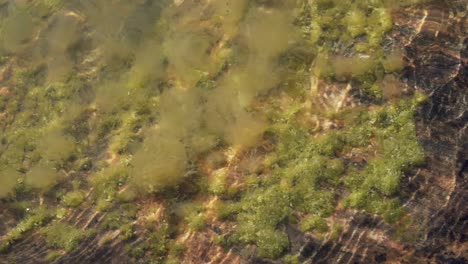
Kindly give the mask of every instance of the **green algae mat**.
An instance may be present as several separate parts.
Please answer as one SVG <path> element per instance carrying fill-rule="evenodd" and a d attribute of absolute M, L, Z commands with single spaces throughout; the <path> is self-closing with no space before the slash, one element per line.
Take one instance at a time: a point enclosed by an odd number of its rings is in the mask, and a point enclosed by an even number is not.
<path fill-rule="evenodd" d="M 326 245 L 346 241 L 358 244 L 361 237 L 354 237 L 354 220 L 361 214 L 371 219 L 366 235 L 383 243 L 381 248 L 405 252 L 405 245 L 424 238 L 423 229 L 407 204 L 412 195 L 405 187 L 409 176 L 427 165 L 427 155 L 418 139 L 416 114 L 428 100 L 428 94 L 404 83 L 402 73 L 408 64 L 403 44 L 393 37 L 396 13 L 420 6 L 423 1 L 252 0 L 72 1 L 54 0 L 40 1 L 0 0 L 0 263 L 84 263 L 298 263 L 320 257 L 306 251 L 329 252 L 328 263 L 346 263 L 356 250 L 348 243 L 338 248 Z M 362 251 L 355 263 L 382 263 L 372 255 L 371 262 Z"/>

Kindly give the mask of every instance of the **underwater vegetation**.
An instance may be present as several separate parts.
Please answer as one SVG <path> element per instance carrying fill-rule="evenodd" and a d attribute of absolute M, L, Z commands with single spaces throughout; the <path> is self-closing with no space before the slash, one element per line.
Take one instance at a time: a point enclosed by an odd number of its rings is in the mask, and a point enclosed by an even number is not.
<path fill-rule="evenodd" d="M 224 224 L 216 240 L 219 248 L 254 245 L 259 256 L 294 263 L 295 257 L 288 254 L 289 240 L 283 228 L 290 223 L 303 231 L 322 237 L 328 232 L 337 237 L 342 227 L 330 220 L 336 210 L 362 210 L 377 215 L 390 224 L 401 225 L 399 221 L 405 215 L 399 186 L 408 171 L 424 163 L 424 154 L 416 139 L 413 111 L 425 100 L 419 93 L 402 94 L 396 75 L 404 66 L 401 51 L 385 53 L 380 44 L 384 36 L 392 27 L 392 9 L 421 1 L 328 0 L 294 1 L 221 0 L 211 1 L 56 1 L 0 1 L 1 46 L 0 91 L 0 200 L 9 205 L 26 201 L 31 209 L 19 208 L 17 225 L 0 236 L 0 251 L 6 252 L 27 233 L 37 229 L 50 248 L 48 260 L 56 259 L 74 250 L 90 237 L 101 236 L 100 244 L 104 245 L 119 237 L 132 257 L 177 264 L 189 246 L 183 239 L 186 233 L 203 233 L 210 226 Z M 64 217 L 80 207 L 106 216 L 99 226 L 84 230 L 65 222 Z M 336 99 L 322 99 L 319 90 L 337 86 Z M 357 101 L 355 94 L 366 96 L 367 100 Z"/>

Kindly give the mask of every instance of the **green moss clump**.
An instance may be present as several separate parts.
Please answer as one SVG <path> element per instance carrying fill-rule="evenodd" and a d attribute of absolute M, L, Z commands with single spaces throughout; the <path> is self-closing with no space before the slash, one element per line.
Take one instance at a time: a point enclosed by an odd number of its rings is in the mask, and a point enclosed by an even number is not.
<path fill-rule="evenodd" d="M 390 12 L 389 8 L 380 7 L 376 7 L 371 13 L 368 18 L 368 22 L 367 31 L 368 41 L 370 46 L 376 47 L 380 44 L 383 37 L 386 32 L 392 28 L 393 24 L 392 18 Z"/>
<path fill-rule="evenodd" d="M 260 255 L 264 257 L 273 258 L 278 258 L 285 250 L 288 244 L 287 236 L 283 233 L 277 230 L 280 224 L 287 219 L 291 212 L 291 199 L 290 194 L 278 186 L 274 186 L 265 189 L 263 188 L 252 191 L 244 197 L 239 205 L 239 213 L 237 217 L 238 226 L 236 236 L 233 238 L 243 243 L 253 243 L 257 245 Z"/>
<path fill-rule="evenodd" d="M 182 244 L 183 243 L 174 242 L 170 247 L 170 256 L 179 257 L 183 256 L 183 255 L 187 249 L 186 245 Z"/>
<path fill-rule="evenodd" d="M 122 123 L 119 117 L 120 116 L 116 116 L 112 115 L 113 116 L 110 116 L 106 119 L 101 122 L 100 125 L 98 135 L 99 137 L 103 137 L 107 135 L 114 130 L 118 129 L 121 125 Z"/>
<path fill-rule="evenodd" d="M 20 222 L 13 228 L 9 230 L 7 234 L 3 237 L 3 241 L 0 245 L 0 252 L 3 252 L 9 249 L 16 241 L 20 240 L 24 233 L 28 232 L 32 230 L 45 224 L 52 219 L 52 212 L 45 208 L 41 207 L 36 209 L 28 215 Z"/>
<path fill-rule="evenodd" d="M 212 178 L 209 184 L 209 191 L 216 195 L 220 196 L 226 194 L 228 188 L 227 183 L 227 173 L 226 169 L 222 169 L 215 171 L 212 176 Z"/>
<path fill-rule="evenodd" d="M 93 233 L 90 230 L 84 231 L 67 224 L 56 222 L 48 226 L 43 228 L 41 232 L 45 237 L 47 243 L 50 247 L 62 249 L 68 252 L 72 251 L 85 239 Z"/>
<path fill-rule="evenodd" d="M 179 218 L 183 220 L 189 229 L 193 231 L 200 231 L 206 227 L 206 219 L 205 210 L 204 206 L 197 202 L 182 202 L 184 203 L 179 203 L 174 206 L 173 211 Z"/>
<path fill-rule="evenodd" d="M 352 192 L 345 200 L 345 204 L 350 207 L 363 209 L 381 216 L 389 222 L 395 222 L 403 216 L 404 212 L 397 197 L 401 178 L 407 170 L 424 162 L 423 152 L 416 138 L 413 115 L 414 111 L 421 100 L 416 97 L 394 102 L 373 111 L 358 112 L 351 114 L 337 115 L 345 125 L 343 129 L 332 131 L 326 134 L 314 137 L 299 125 L 293 122 L 294 118 L 276 118 L 277 122 L 270 130 L 276 143 L 276 149 L 266 158 L 266 164 L 271 170 L 271 176 L 256 180 L 254 184 L 249 184 L 247 190 L 241 193 L 242 200 L 235 205 L 222 203 L 219 208 L 219 214 L 226 219 L 234 219 L 238 224 L 236 234 L 231 240 L 238 243 L 251 243 L 257 245 L 260 253 L 271 258 L 276 258 L 282 255 L 282 246 L 286 245 L 285 234 L 279 231 L 282 224 L 290 219 L 292 213 L 298 211 L 311 216 L 299 222 L 302 230 L 313 230 L 319 233 L 324 233 L 330 231 L 325 219 L 332 214 L 338 201 L 334 189 L 343 184 Z M 352 149 L 368 146 L 371 139 L 375 142 L 376 156 L 368 159 L 367 165 L 362 168 L 356 168 L 351 164 L 343 162 L 342 157 Z M 266 238 L 272 241 L 269 245 L 262 244 Z"/>
<path fill-rule="evenodd" d="M 206 226 L 206 217 L 201 213 L 197 214 L 194 214 L 187 217 L 188 225 L 191 230 L 195 231 L 199 231 L 203 230 Z"/>
<path fill-rule="evenodd" d="M 236 215 L 238 211 L 238 205 L 231 202 L 220 202 L 216 205 L 216 209 L 217 217 L 222 221 L 229 220 L 233 220 L 234 216 Z"/>
<path fill-rule="evenodd" d="M 398 202 L 392 198 L 398 194 L 401 179 L 405 173 L 413 167 L 424 164 L 425 160 L 424 153 L 416 138 L 415 125 L 413 119 L 415 109 L 419 102 L 416 95 L 415 98 L 403 100 L 397 104 L 385 107 L 375 113 L 371 113 L 370 122 L 373 126 L 368 128 L 377 140 L 378 146 L 377 158 L 371 160 L 365 169 L 350 176 L 346 181 L 352 192 L 347 201 L 348 206 L 356 208 L 365 208 L 374 213 L 382 214 L 388 221 L 393 221 L 401 215 L 401 209 L 397 207 Z"/>
<path fill-rule="evenodd" d="M 58 259 L 62 256 L 63 256 L 63 253 L 60 251 L 54 250 L 49 252 L 48 252 L 45 258 L 46 261 L 51 262 L 52 262 Z"/>
<path fill-rule="evenodd" d="M 340 224 L 334 224 L 331 228 L 330 234 L 330 238 L 334 240 L 337 240 L 343 231 L 343 226 Z"/>
<path fill-rule="evenodd" d="M 127 245 L 126 250 L 131 257 L 138 259 L 145 258 L 157 263 L 163 263 L 167 259 L 167 255 L 170 249 L 170 236 L 171 232 L 168 224 L 164 222 L 158 228 L 148 235 L 148 240 L 142 243 L 135 245 Z"/>
<path fill-rule="evenodd" d="M 328 0 L 326 1 L 318 1 L 310 2 L 308 7 L 311 13 L 310 30 L 311 36 L 314 41 L 320 40 L 325 46 L 329 46 L 334 42 L 338 42 L 346 44 L 357 44 L 352 47 L 357 51 L 366 53 L 380 49 L 380 43 L 385 33 L 391 29 L 393 24 L 392 18 L 390 13 L 393 7 L 397 5 L 403 5 L 404 1 L 385 3 L 382 1 L 361 1 L 347 2 Z"/>
<path fill-rule="evenodd" d="M 121 122 L 122 124 L 118 130 L 112 133 L 112 137 L 110 138 L 109 147 L 110 150 L 121 155 L 133 153 L 137 150 L 140 145 L 141 141 L 141 136 L 137 135 L 138 130 L 144 122 L 142 117 L 137 114 L 139 113 L 131 112 L 130 113 L 122 114 L 121 118 L 122 120 Z M 142 115 L 147 115 L 147 113 L 142 113 Z"/>
<path fill-rule="evenodd" d="M 135 218 L 137 213 L 137 209 L 134 205 L 130 204 L 121 204 L 116 207 L 114 211 L 108 213 L 105 217 L 102 226 L 104 228 L 114 230 L 120 229 L 124 236 L 133 230 L 131 226 L 133 221 Z"/>
<path fill-rule="evenodd" d="M 260 229 L 257 234 L 255 242 L 258 248 L 258 252 L 259 256 L 264 257 L 271 258 L 275 259 L 281 256 L 286 250 L 289 245 L 289 241 L 287 236 L 283 233 L 279 231 L 271 229 Z"/>
<path fill-rule="evenodd" d="M 315 59 L 313 70 L 315 76 L 329 80 L 348 81 L 352 80 L 356 82 L 355 86 L 359 88 L 363 96 L 371 98 L 377 102 L 382 100 L 382 94 L 376 82 L 382 79 L 384 72 L 390 73 L 400 70 L 404 66 L 401 53 L 397 52 L 383 57 L 384 50 L 381 44 L 386 33 L 392 28 L 393 24 L 391 13 L 394 8 L 416 2 L 414 1 L 392 1 L 388 2 L 378 1 L 357 1 L 345 3 L 331 0 L 332 1 L 317 1 L 307 4 L 305 9 L 310 10 L 310 14 L 302 16 L 307 17 L 310 25 L 302 30 L 310 35 L 317 47 L 318 55 Z M 344 47 L 354 50 L 353 55 L 340 56 L 344 53 L 349 54 Z M 340 43 L 343 48 L 336 48 L 336 43 Z"/>
<path fill-rule="evenodd" d="M 88 181 L 91 186 L 94 187 L 96 192 L 94 193 L 93 198 L 96 202 L 97 208 L 100 211 L 104 211 L 110 208 L 114 202 L 118 201 L 118 193 L 120 189 L 127 181 L 128 177 L 127 168 L 124 164 L 114 166 L 105 168 L 93 175 L 89 177 Z"/>
<path fill-rule="evenodd" d="M 121 226 L 120 226 L 119 230 L 120 232 L 120 236 L 119 236 L 122 241 L 126 241 L 134 237 L 134 231 L 133 224 L 129 223 L 130 224 L 125 224 Z"/>
<path fill-rule="evenodd" d="M 289 254 L 283 257 L 283 261 L 287 264 L 299 264 L 301 263 L 299 257 L 297 255 L 293 255 Z"/>
<path fill-rule="evenodd" d="M 366 31 L 366 19 L 367 19 L 365 14 L 363 11 L 356 8 L 352 10 L 346 15 L 345 19 L 347 27 L 348 32 L 350 33 L 353 38 L 365 33 Z"/>
<path fill-rule="evenodd" d="M 83 203 L 86 197 L 84 192 L 82 191 L 73 191 L 66 194 L 65 195 L 62 200 L 62 201 L 66 206 L 71 207 L 77 207 Z"/>
<path fill-rule="evenodd" d="M 115 207 L 115 209 L 107 214 L 104 219 L 103 223 L 101 224 L 101 228 L 108 230 L 119 230 L 120 232 L 119 238 L 123 241 L 126 241 L 132 238 L 135 234 L 134 225 L 134 221 L 136 217 L 137 212 L 137 208 L 132 204 L 121 204 Z"/>
<path fill-rule="evenodd" d="M 260 255 L 274 259 L 280 257 L 288 244 L 287 235 L 279 230 L 280 226 L 288 220 L 296 210 L 306 213 L 316 215 L 313 221 L 305 221 L 301 224 L 309 229 L 314 228 L 322 232 L 326 231 L 325 217 L 331 214 L 336 203 L 334 193 L 330 189 L 339 184 L 339 180 L 346 170 L 342 161 L 335 156 L 346 146 L 345 138 L 341 133 L 327 135 L 313 139 L 308 132 L 296 125 L 287 121 L 285 124 L 279 124 L 271 129 L 276 134 L 277 148 L 267 160 L 273 174 L 268 178 L 258 181 L 242 194 L 242 199 L 237 205 L 220 205 L 220 217 L 233 217 L 238 224 L 236 235 L 231 239 L 244 243 L 252 243 L 257 245 Z"/>
<path fill-rule="evenodd" d="M 328 232 L 329 228 L 324 218 L 317 216 L 312 216 L 307 218 L 301 222 L 301 230 L 304 231 L 309 231 L 313 230 L 319 232 L 319 233 L 323 233 Z"/>

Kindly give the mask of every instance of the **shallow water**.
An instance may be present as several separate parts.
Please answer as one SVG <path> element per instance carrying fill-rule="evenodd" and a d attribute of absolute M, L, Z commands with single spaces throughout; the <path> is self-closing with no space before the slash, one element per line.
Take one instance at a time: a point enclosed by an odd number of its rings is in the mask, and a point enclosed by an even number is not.
<path fill-rule="evenodd" d="M 51 226 L 77 207 L 90 208 L 99 213 L 119 212 L 121 205 L 137 203 L 136 212 L 115 225 L 95 226 L 98 234 L 128 226 L 135 231 L 123 240 L 135 242 L 135 237 L 152 236 L 146 232 L 148 221 L 158 226 L 174 211 L 178 214 L 171 227 L 178 230 L 169 232 L 161 243 L 164 250 L 157 252 L 148 245 L 143 256 L 149 259 L 178 259 L 170 247 L 188 230 L 203 232 L 203 226 L 221 221 L 221 209 L 233 212 L 226 221 L 234 224 L 221 232 L 236 233 L 228 244 L 257 245 L 261 256 L 272 258 L 284 257 L 288 240 L 278 226 L 287 219 L 294 218 L 298 226 L 316 233 L 334 232 L 340 228 L 328 220 L 336 206 L 364 209 L 384 217 L 390 222 L 401 215 L 397 189 L 405 169 L 422 162 L 421 151 L 416 141 L 411 113 L 420 98 L 404 97 L 396 73 L 404 67 L 401 50 L 385 50 L 380 43 L 392 27 L 392 11 L 417 1 L 253 1 L 244 0 L 110 1 L 15 1 L 0 1 L 1 26 L 0 111 L 1 138 L 0 155 L 0 196 L 5 204 L 25 203 L 29 211 L 19 214 L 27 219 L 30 208 L 46 208 L 51 216 L 37 224 L 47 238 L 49 230 L 62 230 Z M 138 204 L 155 198 L 164 212 L 146 222 L 148 208 Z M 362 166 L 353 167 L 342 160 L 353 153 L 362 153 L 369 160 Z M 3 251 L 22 238 L 11 235 L 11 229 L 2 231 Z M 57 252 L 61 246 L 54 241 L 50 245 L 52 257 L 59 258 L 75 248 Z M 356 95 L 368 98 L 369 103 L 358 100 Z M 77 245 L 85 238 L 76 235 Z M 334 190 L 346 188 L 346 195 Z M 369 197 L 369 189 L 379 191 Z M 18 233 L 26 234 L 32 226 Z M 283 205 L 279 212 L 276 204 Z"/>

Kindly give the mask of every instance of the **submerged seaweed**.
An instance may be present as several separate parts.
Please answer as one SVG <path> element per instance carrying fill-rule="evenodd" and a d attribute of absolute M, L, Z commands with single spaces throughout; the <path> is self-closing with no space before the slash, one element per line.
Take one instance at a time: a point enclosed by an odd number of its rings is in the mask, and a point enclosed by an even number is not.
<path fill-rule="evenodd" d="M 329 220 L 337 210 L 359 209 L 377 215 L 389 223 L 397 223 L 406 214 L 401 204 L 400 182 L 408 170 L 424 163 L 424 155 L 415 135 L 414 110 L 425 99 L 419 94 L 404 95 L 394 74 L 403 68 L 402 52 L 385 53 L 380 42 L 392 25 L 392 10 L 418 1 L 345 1 L 329 0 L 307 1 L 257 1 L 237 0 L 187 1 L 29 1 L 18 7 L 12 1 L 1 5 L 2 55 L 0 101 L 1 144 L 0 149 L 0 197 L 5 205 L 27 200 L 34 209 L 2 236 L 0 249 L 8 254 L 9 248 L 29 232 L 38 227 L 50 250 L 48 260 L 64 257 L 89 237 L 98 236 L 101 246 L 120 237 L 132 257 L 158 261 L 180 261 L 190 246 L 185 233 L 203 233 L 207 226 L 219 226 L 219 237 L 213 238 L 227 251 L 234 246 L 256 245 L 259 256 L 293 262 L 295 258 L 288 254 L 289 241 L 283 227 L 290 224 L 317 235 L 337 236 L 342 226 Z M 98 214 L 106 212 L 105 220 L 91 228 L 80 229 L 59 221 L 75 208 L 90 208 Z M 358 102 L 357 95 L 368 100 Z"/>

